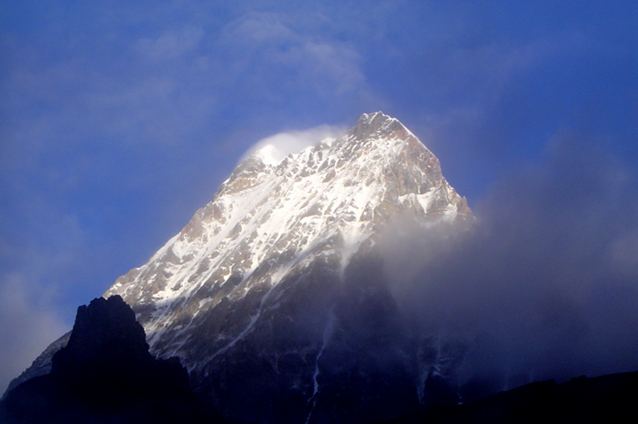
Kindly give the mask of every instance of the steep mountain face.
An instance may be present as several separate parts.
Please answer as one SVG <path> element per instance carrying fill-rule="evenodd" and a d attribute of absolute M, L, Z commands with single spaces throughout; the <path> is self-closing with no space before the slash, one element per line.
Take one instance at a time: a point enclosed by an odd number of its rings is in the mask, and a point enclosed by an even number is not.
<path fill-rule="evenodd" d="M 403 214 L 426 226 L 465 222 L 472 216 L 464 198 L 458 195 L 442 176 L 438 159 L 399 121 L 379 112 L 360 116 L 356 126 L 338 139 L 329 139 L 277 163 L 269 159 L 267 147 L 244 160 L 206 206 L 197 212 L 187 226 L 142 266 L 119 278 L 104 296 L 119 294 L 134 308 L 147 333 L 152 352 L 164 356 L 180 356 L 200 390 L 215 399 L 219 408 L 235 419 L 264 422 L 351 422 L 400 410 L 423 401 L 422 384 L 410 339 L 382 280 L 383 272 L 374 246 L 390 221 Z"/>
<path fill-rule="evenodd" d="M 154 350 L 168 353 L 166 344 L 187 343 L 188 329 L 199 326 L 199 320 L 226 299 L 232 302 L 245 298 L 254 289 L 266 290 L 260 301 L 274 296 L 272 291 L 287 275 L 301 271 L 317 260 L 324 262 L 331 271 L 342 273 L 354 253 L 369 251 L 388 221 L 399 214 L 408 214 L 420 217 L 425 222 L 465 220 L 471 214 L 465 202 L 443 178 L 437 158 L 397 120 L 380 113 L 361 116 L 356 127 L 337 140 L 327 140 L 296 155 L 291 155 L 278 164 L 270 164 L 264 149 L 247 158 L 222 185 L 210 203 L 198 211 L 186 227 L 153 256 L 149 262 L 118 279 L 105 295 L 119 294 L 140 313 Z M 225 332 L 220 347 L 237 341 L 231 332 Z M 256 318 L 248 327 L 239 324 L 244 336 L 256 322 Z"/>
<path fill-rule="evenodd" d="M 437 399 L 430 387 L 443 385 L 439 392 L 451 391 L 442 375 L 453 373 L 450 358 L 460 355 L 456 346 L 442 347 L 414 336 L 390 295 L 378 245 L 394 220 L 407 219 L 421 227 L 462 227 L 473 219 L 466 202 L 443 178 L 438 159 L 399 121 L 379 112 L 361 115 L 355 127 L 336 139 L 327 139 L 279 162 L 270 157 L 268 146 L 244 160 L 218 190 L 212 201 L 198 212 L 181 232 L 167 242 L 146 264 L 120 277 L 104 296 L 119 295 L 132 307 L 146 332 L 151 352 L 162 357 L 178 356 L 189 371 L 192 385 L 232 421 L 271 423 L 352 423 L 393 416 Z"/>

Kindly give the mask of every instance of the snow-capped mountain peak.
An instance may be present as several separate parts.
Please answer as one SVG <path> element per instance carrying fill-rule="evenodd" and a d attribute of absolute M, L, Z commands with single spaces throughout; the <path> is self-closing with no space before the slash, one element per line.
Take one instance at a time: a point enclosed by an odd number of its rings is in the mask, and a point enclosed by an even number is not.
<path fill-rule="evenodd" d="M 174 237 L 145 265 L 120 278 L 105 295 L 120 294 L 139 311 L 153 347 L 165 331 L 186 331 L 184 324 L 174 325 L 187 304 L 193 317 L 212 309 L 225 298 L 229 300 L 241 299 L 255 285 L 274 286 L 295 267 L 304 267 L 318 258 L 327 261 L 336 270 L 342 270 L 351 256 L 363 246 L 374 243 L 374 236 L 393 214 L 410 210 L 429 219 L 451 220 L 470 214 L 466 205 L 441 175 L 438 160 L 420 141 L 395 118 L 377 112 L 361 115 L 355 127 L 336 140 L 327 139 L 296 154 L 291 154 L 280 160 L 272 157 L 274 146 L 266 146 L 243 161 L 219 189 L 210 203 L 198 211 L 186 227 Z"/>
<path fill-rule="evenodd" d="M 203 208 L 145 264 L 120 277 L 103 296 L 120 295 L 132 307 L 145 330 L 152 353 L 163 357 L 178 356 L 189 371 L 193 386 L 227 416 L 236 421 L 272 423 L 350 422 L 386 416 L 418 405 L 424 394 L 423 380 L 435 360 L 424 354 L 423 340 L 411 340 L 384 283 L 377 245 L 383 233 L 398 216 L 406 216 L 422 227 L 469 221 L 472 216 L 465 200 L 443 179 L 438 159 L 398 120 L 379 112 L 361 115 L 355 126 L 337 138 L 328 138 L 299 152 L 285 155 L 267 142 L 244 159 Z M 42 372 L 44 357 L 34 363 L 34 372 Z M 349 406 L 336 412 L 333 406 L 342 401 Z"/>

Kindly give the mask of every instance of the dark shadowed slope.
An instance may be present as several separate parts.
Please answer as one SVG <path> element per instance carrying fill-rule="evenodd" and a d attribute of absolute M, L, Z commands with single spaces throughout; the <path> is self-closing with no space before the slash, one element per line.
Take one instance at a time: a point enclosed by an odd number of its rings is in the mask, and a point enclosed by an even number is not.
<path fill-rule="evenodd" d="M 635 404 L 638 399 L 638 372 L 613 374 L 594 378 L 579 377 L 562 384 L 557 384 L 552 380 L 533 383 L 459 406 L 443 408 L 434 408 L 406 415 L 376 424 L 480 424 L 533 423 L 633 423 L 638 422 L 638 411 Z"/>
<path fill-rule="evenodd" d="M 0 405 L 0 422 L 7 423 L 216 423 L 223 422 L 213 409 L 198 399 L 189 389 L 188 374 L 176 358 L 165 360 L 155 359 L 150 355 L 143 328 L 135 319 L 135 314 L 118 295 L 108 299 L 100 298 L 94 299 L 89 306 L 79 306 L 74 326 L 68 345 L 54 355 L 51 373 L 26 381 L 8 393 Z"/>

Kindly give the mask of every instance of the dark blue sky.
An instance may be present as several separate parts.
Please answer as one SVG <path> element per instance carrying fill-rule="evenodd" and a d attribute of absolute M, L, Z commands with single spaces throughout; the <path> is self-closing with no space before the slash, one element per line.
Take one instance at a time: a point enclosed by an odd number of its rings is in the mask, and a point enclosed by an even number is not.
<path fill-rule="evenodd" d="M 281 1 L 32 1 L 26 2 L 0 1 L 0 324 L 0 361 L 5 365 L 0 386 L 27 366 L 45 345 L 71 326 L 76 307 L 103 293 L 119 276 L 142 264 L 204 205 L 250 146 L 262 138 L 284 131 L 303 130 L 324 124 L 350 127 L 361 113 L 380 110 L 401 120 L 440 158 L 445 177 L 473 206 L 479 205 L 516 171 L 542 165 L 566 138 L 574 151 L 585 145 L 613 158 L 624 178 L 635 179 L 638 159 L 638 4 L 634 1 Z"/>

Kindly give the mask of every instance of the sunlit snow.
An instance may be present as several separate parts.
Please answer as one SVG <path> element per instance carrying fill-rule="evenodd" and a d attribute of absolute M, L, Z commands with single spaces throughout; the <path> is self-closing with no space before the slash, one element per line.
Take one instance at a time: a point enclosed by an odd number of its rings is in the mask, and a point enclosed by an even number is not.
<path fill-rule="evenodd" d="M 294 269 L 301 270 L 322 256 L 337 274 L 341 275 L 353 256 L 366 244 L 368 248 L 375 244 L 374 236 L 392 215 L 402 211 L 425 217 L 435 213 L 436 220 L 453 221 L 462 203 L 460 197 L 438 173 L 432 182 L 427 174 L 439 162 L 419 140 L 395 119 L 377 113 L 362 116 L 358 127 L 335 139 L 318 139 L 314 145 L 292 155 L 281 149 L 325 134 L 331 128 L 298 133 L 295 140 L 279 135 L 264 140 L 259 151 L 253 153 L 263 163 L 239 168 L 220 188 L 210 203 L 197 212 L 189 224 L 158 251 L 147 264 L 120 278 L 105 295 L 120 294 L 131 305 L 153 305 L 151 314 L 141 318 L 152 347 L 162 339 L 177 343 L 199 313 L 212 309 L 224 298 L 233 301 L 241 300 L 253 287 L 261 287 L 265 291 L 258 310 L 254 312 L 245 328 L 234 335 L 228 334 L 228 343 L 220 348 L 219 353 L 232 347 L 255 327 L 270 292 Z M 404 172 L 412 173 L 409 177 L 423 182 L 409 189 L 401 179 Z M 184 310 L 190 310 L 190 321 L 175 325 L 176 316 L 184 316 Z M 362 140 L 356 131 L 367 131 L 373 120 L 377 127 Z M 201 293 L 212 293 L 203 299 Z M 410 159 L 414 154 L 421 159 Z"/>

